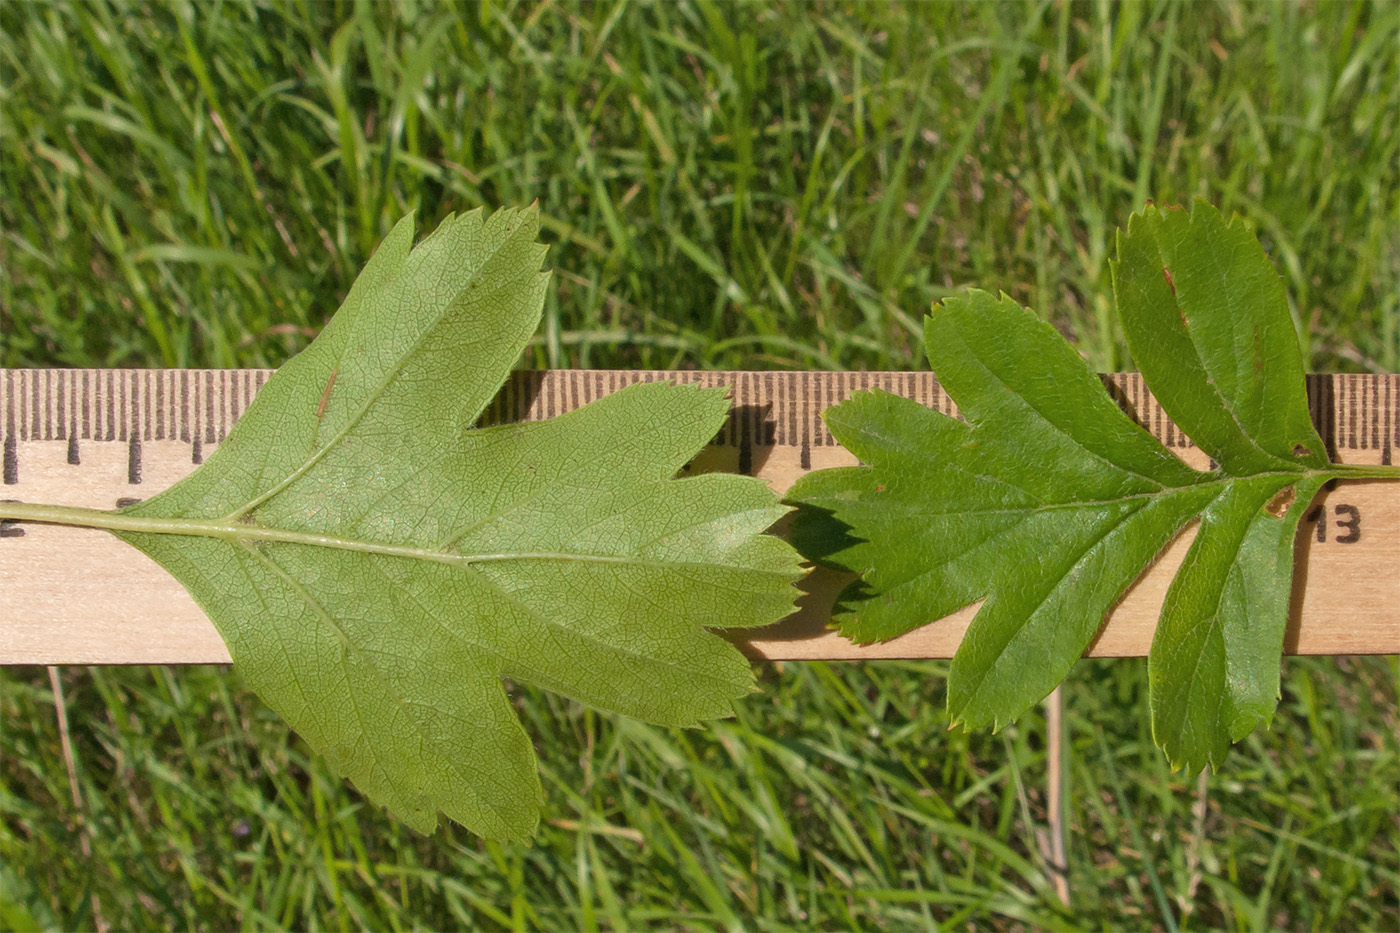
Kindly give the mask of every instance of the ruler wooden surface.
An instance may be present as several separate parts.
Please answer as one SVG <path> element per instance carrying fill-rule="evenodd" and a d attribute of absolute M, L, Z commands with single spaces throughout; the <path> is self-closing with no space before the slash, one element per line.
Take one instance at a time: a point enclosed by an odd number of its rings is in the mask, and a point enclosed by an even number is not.
<path fill-rule="evenodd" d="M 0 370 L 0 499 L 108 508 L 153 495 L 193 470 L 223 438 L 269 375 L 265 370 Z M 176 581 L 143 555 L 103 532 L 0 521 L 0 663 L 227 663 L 229 654 L 212 626 Z M 954 415 L 955 409 L 930 373 L 561 371 L 515 373 L 482 419 L 487 424 L 552 417 L 640 380 L 731 386 L 735 406 L 729 422 L 694 466 L 700 470 L 732 470 L 763 477 L 780 493 L 805 471 L 856 462 L 826 431 L 819 412 L 859 390 L 879 387 Z M 1302 654 L 1400 654 L 1400 483 L 1354 482 L 1324 491 L 1300 531 L 1297 572 L 1286 651 Z M 779 659 L 950 658 L 976 606 L 881 645 L 857 647 L 826 630 L 830 607 L 845 578 L 820 571 L 808 578 L 797 615 L 736 642 L 754 657 Z M 1335 460 L 1352 463 L 1392 463 L 1400 427 L 1400 375 L 1309 376 L 1309 395 L 1315 420 Z M 1190 532 L 1170 547 L 1115 608 L 1088 652 L 1092 656 L 1145 656 L 1163 595 L 1189 544 Z M 1103 378 L 1124 409 L 1188 462 L 1204 467 L 1205 459 L 1168 420 L 1135 374 L 1114 374 Z"/>

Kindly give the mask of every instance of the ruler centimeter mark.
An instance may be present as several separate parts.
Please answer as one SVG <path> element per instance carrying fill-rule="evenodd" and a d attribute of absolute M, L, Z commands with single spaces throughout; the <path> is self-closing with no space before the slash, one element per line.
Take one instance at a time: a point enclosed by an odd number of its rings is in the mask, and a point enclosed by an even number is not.
<path fill-rule="evenodd" d="M 142 443 L 176 439 L 190 444 L 193 463 L 203 462 L 206 448 L 221 441 L 269 377 L 268 370 L 3 370 L 0 380 L 0 427 L 3 431 L 0 479 L 6 486 L 19 483 L 18 443 L 34 440 L 67 441 L 68 463 L 81 463 L 81 440 L 118 441 L 129 446 L 128 482 L 140 484 Z M 715 442 L 740 449 L 740 472 L 752 472 L 754 447 L 798 447 L 802 468 L 809 468 L 811 449 L 836 445 L 821 418 L 821 411 L 863 389 L 880 388 L 952 415 L 957 410 L 930 372 L 743 372 L 554 370 L 514 372 L 481 418 L 483 424 L 541 420 L 575 409 L 632 383 L 664 381 L 731 388 L 734 410 Z M 1308 375 L 1309 409 L 1331 456 L 1342 450 L 1378 450 L 1381 464 L 1394 463 L 1396 430 L 1400 423 L 1400 375 Z M 1136 373 L 1105 374 L 1106 389 L 1130 415 L 1170 448 L 1190 448 L 1191 442 L 1172 424 Z"/>

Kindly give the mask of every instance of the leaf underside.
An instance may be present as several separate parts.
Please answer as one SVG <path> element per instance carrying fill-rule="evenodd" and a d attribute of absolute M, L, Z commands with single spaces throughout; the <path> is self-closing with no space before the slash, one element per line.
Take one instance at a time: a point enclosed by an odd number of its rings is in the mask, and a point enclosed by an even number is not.
<path fill-rule="evenodd" d="M 728 713 L 754 686 L 748 662 L 709 628 L 767 625 L 791 611 L 799 559 L 786 543 L 761 533 L 786 511 L 760 480 L 730 475 L 672 478 L 717 433 L 730 408 L 723 392 L 662 384 L 638 385 L 551 421 L 474 430 L 473 424 L 505 379 L 538 324 L 546 285 L 534 211 L 504 211 L 451 217 L 414 249 L 411 217 L 395 226 L 319 338 L 277 372 L 208 463 L 168 492 L 126 510 L 129 515 L 169 521 L 171 533 L 121 535 L 173 572 L 211 617 L 248 683 L 320 753 L 371 798 L 423 833 L 434 829 L 439 811 L 481 835 L 527 839 L 537 825 L 541 792 L 534 751 L 502 687 L 502 677 L 543 686 L 600 708 L 664 725 L 687 726 Z"/>
<path fill-rule="evenodd" d="M 1191 210 L 1147 208 L 1119 237 L 1113 284 L 1125 337 L 1147 384 L 1168 414 L 1216 464 L 1209 472 L 1188 467 L 1119 409 L 1092 370 L 1051 327 L 1009 299 L 975 291 L 946 301 L 925 321 L 930 364 L 965 422 L 882 392 L 860 393 L 825 413 L 832 434 L 864 462 L 862 466 L 817 472 L 801 479 L 788 496 L 801 505 L 794 536 L 804 554 L 863 575 L 843 595 L 835 615 L 840 631 L 859 642 L 883 641 L 982 601 L 949 670 L 948 704 L 951 717 L 968 727 L 1001 727 L 1046 695 L 1070 671 L 1121 596 L 1172 539 L 1194 523 L 1196 536 L 1167 594 L 1149 658 L 1153 732 L 1175 767 L 1219 766 L 1230 745 L 1270 718 L 1276 704 L 1297 524 L 1321 486 L 1336 475 L 1309 418 L 1299 346 L 1279 279 L 1258 243 L 1237 218 L 1227 223 L 1212 206 L 1198 201 Z"/>

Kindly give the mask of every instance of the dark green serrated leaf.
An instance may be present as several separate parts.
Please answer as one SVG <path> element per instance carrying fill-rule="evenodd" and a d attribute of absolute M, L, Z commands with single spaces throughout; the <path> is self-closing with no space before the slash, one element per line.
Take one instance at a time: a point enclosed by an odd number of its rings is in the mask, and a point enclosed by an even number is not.
<path fill-rule="evenodd" d="M 795 524 L 795 540 L 807 556 L 861 573 L 839 602 L 834 617 L 842 633 L 861 643 L 887 639 L 982 601 L 949 670 L 948 705 L 954 720 L 970 727 L 1004 725 L 1049 692 L 1068 672 L 1123 593 L 1181 530 L 1198 521 L 1198 533 L 1166 598 L 1150 658 L 1154 734 L 1175 765 L 1195 770 L 1221 761 L 1229 745 L 1269 718 L 1277 701 L 1279 659 L 1289 603 L 1295 531 L 1303 513 L 1324 482 L 1350 472 L 1329 462 L 1308 416 L 1300 354 L 1279 281 L 1258 244 L 1237 220 L 1230 223 L 1200 201 L 1192 212 L 1145 210 L 1119 239 L 1114 281 L 1123 328 L 1145 379 L 1170 416 L 1218 463 L 1209 472 L 1189 468 L 1122 412 L 1087 365 L 1051 327 L 1007 298 L 976 291 L 944 302 L 926 321 L 926 346 L 932 368 L 966 422 L 882 392 L 861 393 L 825 413 L 832 434 L 867 465 L 812 473 L 794 486 L 789 499 L 804 506 Z"/>
<path fill-rule="evenodd" d="M 422 832 L 434 828 L 439 811 L 480 834 L 525 839 L 536 828 L 541 794 L 533 749 L 503 690 L 502 677 L 544 686 L 601 708 L 665 725 L 688 726 L 728 713 L 754 686 L 748 662 L 709 628 L 766 625 L 791 611 L 799 562 L 788 544 L 761 533 L 786 511 L 761 480 L 729 475 L 672 478 L 718 431 L 730 408 L 724 392 L 660 384 L 637 385 L 552 421 L 476 430 L 472 425 L 501 385 L 539 321 L 545 286 L 534 211 L 507 211 L 450 218 L 412 250 L 412 220 L 405 220 L 387 237 L 322 335 L 274 375 L 208 463 L 168 491 L 123 512 L 121 536 L 160 562 L 188 588 L 219 629 L 247 682 L 364 793 Z"/>

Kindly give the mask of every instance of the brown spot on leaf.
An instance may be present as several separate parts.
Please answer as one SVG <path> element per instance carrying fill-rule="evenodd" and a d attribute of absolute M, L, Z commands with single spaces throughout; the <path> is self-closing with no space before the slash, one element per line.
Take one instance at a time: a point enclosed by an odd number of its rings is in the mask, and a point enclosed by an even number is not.
<path fill-rule="evenodd" d="M 1295 498 L 1295 491 L 1293 485 L 1280 490 L 1264 508 L 1270 515 L 1276 518 L 1282 518 Z"/>
<path fill-rule="evenodd" d="M 1168 268 L 1164 267 L 1162 271 L 1165 280 L 1174 296 L 1178 293 L 1177 292 L 1172 274 Z"/>
<path fill-rule="evenodd" d="M 1296 457 L 1310 457 L 1313 451 L 1301 444 L 1295 444 L 1291 452 Z"/>
<path fill-rule="evenodd" d="M 329 377 L 317 408 L 315 415 L 318 420 L 322 418 L 338 374 L 338 369 L 333 369 Z"/>
<path fill-rule="evenodd" d="M 878 493 L 883 492 L 887 489 L 884 485 L 876 485 L 874 490 Z"/>

